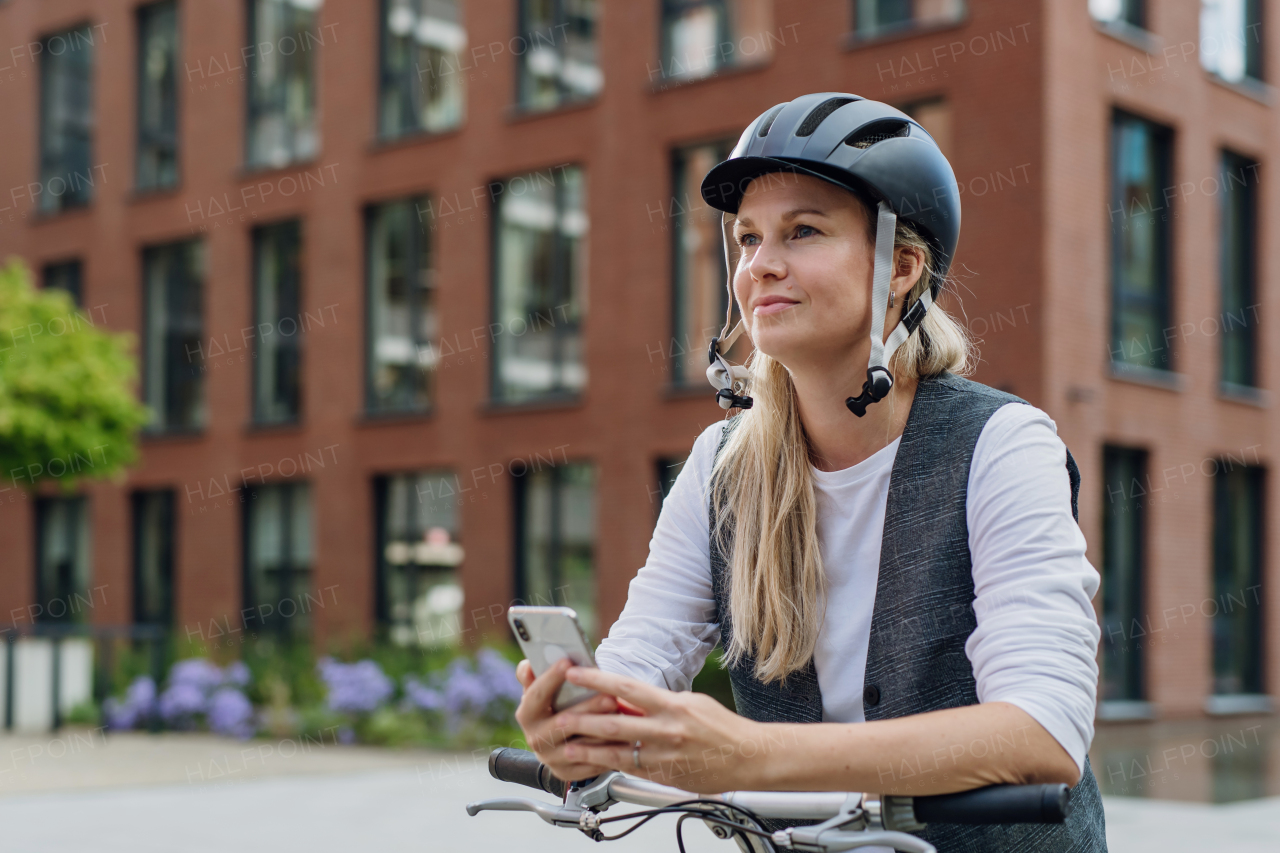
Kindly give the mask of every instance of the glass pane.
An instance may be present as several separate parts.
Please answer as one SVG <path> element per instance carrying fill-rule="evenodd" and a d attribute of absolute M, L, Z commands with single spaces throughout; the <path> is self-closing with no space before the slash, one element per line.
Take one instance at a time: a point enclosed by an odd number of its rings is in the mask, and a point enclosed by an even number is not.
<path fill-rule="evenodd" d="M 134 621 L 138 623 L 155 624 L 168 626 L 172 623 L 173 535 L 173 495 L 171 491 L 137 492 L 133 497 L 134 525 Z"/>
<path fill-rule="evenodd" d="M 1146 477 L 1146 456 L 1143 451 L 1107 447 L 1104 452 L 1105 494 L 1104 507 L 1104 549 L 1102 573 L 1102 653 L 1101 700 L 1141 700 L 1145 696 L 1142 647 L 1147 632 L 1143 620 L 1144 582 L 1144 515 L 1148 481 Z"/>
<path fill-rule="evenodd" d="M 500 192 L 496 298 L 494 308 L 495 398 L 510 402 L 579 393 L 585 387 L 586 369 L 582 353 L 581 326 L 587 308 L 585 276 L 588 226 L 583 173 L 578 167 L 561 167 L 514 178 L 496 186 Z"/>
<path fill-rule="evenodd" d="M 533 471 L 518 479 L 521 536 L 517 596 L 529 605 L 567 605 L 577 610 L 583 628 L 593 640 L 598 641 L 595 604 L 596 588 L 594 565 L 595 517 L 595 468 L 588 464 L 566 464 Z"/>
<path fill-rule="evenodd" d="M 1114 361 L 1160 369 L 1173 369 L 1162 330 L 1167 326 L 1168 300 L 1167 262 L 1169 218 L 1168 205 L 1168 135 L 1163 129 L 1139 119 L 1117 115 L 1113 127 L 1113 200 L 1109 208 L 1113 245 L 1113 325 L 1111 355 Z"/>
<path fill-rule="evenodd" d="M 1213 690 L 1215 694 L 1260 694 L 1264 692 L 1262 651 L 1264 647 L 1262 607 L 1263 470 L 1228 458 L 1218 461 L 1218 472 L 1215 478 L 1213 600 Z"/>
<path fill-rule="evenodd" d="M 373 412 L 416 411 L 428 408 L 437 356 L 435 346 L 439 333 L 435 304 L 429 234 L 431 210 L 426 199 L 420 198 L 381 205 L 370 210 L 368 221 L 369 306 L 368 407 Z"/>
<path fill-rule="evenodd" d="M 48 288 L 56 288 L 66 291 L 78 307 L 83 307 L 82 282 L 82 265 L 80 261 L 75 260 L 66 262 L 46 265 L 43 271 L 43 287 Z"/>
<path fill-rule="evenodd" d="M 596 0 L 520 0 L 521 32 L 518 37 L 522 42 L 519 65 L 519 103 L 526 109 L 551 108 L 567 102 L 594 97 L 603 86 L 603 73 L 597 61 L 596 30 L 598 11 Z"/>
<path fill-rule="evenodd" d="M 1255 328 L 1258 308 L 1255 298 L 1256 288 L 1256 220 L 1258 173 L 1259 163 L 1224 152 L 1221 182 L 1223 188 L 1221 214 L 1222 276 L 1222 381 L 1250 387 L 1256 384 Z"/>
<path fill-rule="evenodd" d="M 1203 67 L 1224 79 L 1235 82 L 1248 78 L 1262 79 L 1261 63 L 1262 27 L 1259 0 L 1202 0 L 1200 19 L 1200 54 Z"/>
<path fill-rule="evenodd" d="M 81 623 L 89 621 L 88 611 L 94 604 L 94 592 L 90 588 L 90 552 L 87 499 L 78 496 L 63 498 L 43 498 L 38 500 L 36 508 L 37 529 L 36 604 L 32 622 Z"/>
<path fill-rule="evenodd" d="M 308 483 L 297 482 L 261 486 L 251 489 L 248 502 L 247 529 L 248 541 L 244 609 L 244 624 L 250 632 L 261 631 L 280 638 L 303 639 L 310 631 L 310 612 L 313 605 L 305 596 L 317 596 L 311 589 L 311 566 L 313 550 L 313 528 L 311 495 Z"/>
<path fill-rule="evenodd" d="M 254 387 L 255 395 L 254 418 L 259 423 L 286 423 L 298 420 L 301 404 L 301 355 L 302 349 L 300 243 L 300 226 L 297 220 L 259 229 L 254 231 L 255 279 Z"/>
<path fill-rule="evenodd" d="M 251 166 L 281 167 L 293 161 L 311 159 L 319 150 L 318 126 L 315 114 L 315 75 L 316 51 L 324 42 L 319 24 L 319 11 L 323 0 L 252 0 L 250 7 L 250 45 L 254 46 L 249 54 L 249 116 L 248 161 Z"/>
<path fill-rule="evenodd" d="M 390 637 L 395 643 L 431 646 L 455 645 L 461 641 L 462 588 L 458 574 L 464 553 L 458 540 L 457 481 L 449 471 L 428 471 L 387 477 L 381 480 L 383 517 L 379 520 L 382 546 L 379 560 L 382 588 L 381 619 L 388 628 Z"/>
<path fill-rule="evenodd" d="M 712 167 L 728 156 L 734 142 L 728 140 L 677 150 L 675 155 L 676 191 L 671 207 L 673 226 L 673 253 L 675 257 L 673 337 L 667 355 L 671 360 L 672 384 L 699 387 L 705 384 L 706 354 L 710 339 L 723 329 L 728 296 L 725 280 L 725 264 L 721 242 L 721 215 L 702 200 L 700 189 L 703 178 Z"/>
<path fill-rule="evenodd" d="M 40 46 L 40 184 L 36 192 L 36 202 L 41 212 L 53 212 L 89 203 L 96 176 L 91 159 L 93 138 L 92 72 L 94 40 L 98 35 L 87 25 L 42 39 Z"/>
<path fill-rule="evenodd" d="M 136 182 L 140 189 L 168 187 L 177 184 L 177 119 L 176 68 L 178 43 L 176 2 L 168 0 L 138 8 L 138 77 L 137 136 L 138 143 Z"/>
<path fill-rule="evenodd" d="M 205 414 L 203 393 L 204 355 L 202 306 L 203 249 L 198 240 L 145 249 L 143 260 L 145 303 L 144 315 L 145 400 L 151 410 L 150 430 L 157 431 L 195 429 L 203 425 Z"/>
<path fill-rule="evenodd" d="M 437 132 L 461 125 L 465 99 L 464 53 L 468 34 L 462 25 L 458 0 L 387 0 L 384 4 L 380 117 L 380 133 L 387 138 L 420 131 Z"/>
<path fill-rule="evenodd" d="M 1144 0 L 1089 0 L 1088 6 L 1091 14 L 1096 20 L 1111 23 L 1125 23 L 1137 27 L 1145 27 L 1145 5 Z"/>

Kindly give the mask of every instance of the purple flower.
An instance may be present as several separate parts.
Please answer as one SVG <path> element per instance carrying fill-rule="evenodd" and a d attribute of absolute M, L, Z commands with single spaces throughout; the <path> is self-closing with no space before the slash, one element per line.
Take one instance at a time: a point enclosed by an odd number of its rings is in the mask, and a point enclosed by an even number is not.
<path fill-rule="evenodd" d="M 251 679 L 251 674 L 249 669 L 243 661 L 235 661 L 225 668 L 224 674 L 225 682 L 242 688 L 247 687 Z"/>
<path fill-rule="evenodd" d="M 109 698 L 104 702 L 104 717 L 108 728 L 112 730 L 131 730 L 155 714 L 156 696 L 156 688 L 154 680 L 148 676 L 138 676 L 130 685 L 123 699 Z"/>
<path fill-rule="evenodd" d="M 244 739 L 252 736 L 256 728 L 253 723 L 253 706 L 242 692 L 232 687 L 224 687 L 217 690 L 210 699 L 208 704 L 207 717 L 210 729 L 215 732 L 230 735 Z"/>
<path fill-rule="evenodd" d="M 337 712 L 370 712 L 384 704 L 394 692 L 394 683 L 385 674 L 376 662 L 367 659 L 351 664 L 340 663 L 326 656 L 317 663 L 317 669 L 328 690 L 328 704 L 330 709 Z"/>
<path fill-rule="evenodd" d="M 492 695 L 484 678 L 468 669 L 462 659 L 455 659 L 449 666 L 444 686 L 445 705 L 450 715 L 457 716 L 467 712 L 478 714 L 483 713 Z"/>
<path fill-rule="evenodd" d="M 177 728 L 190 728 L 194 726 L 196 717 L 206 712 L 208 704 L 208 698 L 205 692 L 193 683 L 178 681 L 171 684 L 161 695 L 159 701 L 159 713 L 166 723 Z"/>
<path fill-rule="evenodd" d="M 444 708 L 444 698 L 440 690 L 424 685 L 420 680 L 413 676 L 407 676 L 404 681 L 405 704 L 411 708 L 428 711 L 438 711 Z"/>
<path fill-rule="evenodd" d="M 482 649 L 477 656 L 477 672 L 484 679 L 493 699 L 504 699 L 519 703 L 523 695 L 523 688 L 515 674 L 515 665 L 493 649 Z"/>
<path fill-rule="evenodd" d="M 203 658 L 191 658 L 176 662 L 170 670 L 168 681 L 171 686 L 182 686 L 194 688 L 203 694 L 207 694 L 224 683 L 224 675 L 222 670 L 214 664 Z"/>

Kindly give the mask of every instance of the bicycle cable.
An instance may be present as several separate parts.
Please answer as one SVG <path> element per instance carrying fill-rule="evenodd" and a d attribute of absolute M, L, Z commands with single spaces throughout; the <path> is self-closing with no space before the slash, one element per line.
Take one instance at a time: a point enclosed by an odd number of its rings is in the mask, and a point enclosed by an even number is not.
<path fill-rule="evenodd" d="M 759 825 L 761 819 L 749 809 L 720 801 L 703 799 L 694 799 L 675 803 L 665 807 L 640 811 L 599 819 L 601 824 L 615 821 L 642 818 L 639 822 L 614 836 L 602 836 L 600 840 L 616 840 L 624 837 L 642 826 L 660 814 L 681 814 L 681 818 L 677 820 L 677 841 L 683 853 L 683 845 L 680 829 L 683 820 L 689 817 L 700 817 L 704 820 L 721 825 L 731 830 L 758 835 L 767 838 L 772 838 L 772 833 L 750 828 L 720 817 L 701 809 L 690 808 L 695 805 L 710 805 L 738 812 Z"/>

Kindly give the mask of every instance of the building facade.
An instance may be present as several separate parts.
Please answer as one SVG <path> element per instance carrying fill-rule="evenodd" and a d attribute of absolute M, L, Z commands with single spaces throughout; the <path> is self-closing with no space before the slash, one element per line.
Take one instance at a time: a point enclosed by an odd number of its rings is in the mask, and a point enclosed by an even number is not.
<path fill-rule="evenodd" d="M 1046 409 L 1081 466 L 1080 523 L 1102 578 L 1101 717 L 1186 716 L 1263 710 L 1280 671 L 1272 542 L 1275 348 L 1267 341 L 1280 192 L 1267 159 L 1277 137 L 1271 66 L 1277 36 L 1258 0 L 1007 2 L 1003 0 L 842 0 L 798 5 L 759 0 L 379 0 L 98 0 L 0 2 L 0 114 L 8 119 L 0 165 L 0 255 L 22 257 L 40 284 L 73 293 L 77 321 L 132 333 L 140 361 L 139 394 L 151 411 L 139 462 L 123 480 L 85 483 L 73 496 L 32 480 L 68 460 L 35 460 L 0 483 L 0 608 L 9 629 L 50 621 L 168 624 L 180 638 L 216 647 L 271 633 L 328 642 L 380 632 L 399 643 L 465 643 L 506 637 L 505 607 L 514 600 L 574 605 L 598 639 L 620 610 L 646 549 L 661 498 L 700 430 L 722 416 L 703 377 L 705 345 L 725 316 L 718 219 L 698 199 L 697 184 L 750 120 L 769 106 L 809 91 L 853 92 L 901 107 L 935 136 L 960 180 L 965 223 L 946 305 L 980 341 L 979 379 Z"/>

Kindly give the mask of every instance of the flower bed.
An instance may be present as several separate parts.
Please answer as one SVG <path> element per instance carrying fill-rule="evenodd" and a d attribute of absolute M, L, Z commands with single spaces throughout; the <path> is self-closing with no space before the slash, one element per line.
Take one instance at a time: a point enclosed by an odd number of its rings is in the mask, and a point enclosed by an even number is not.
<path fill-rule="evenodd" d="M 512 662 L 496 649 L 481 649 L 474 658 L 456 657 L 441 668 L 405 672 L 395 679 L 371 656 L 350 663 L 323 656 L 312 667 L 313 679 L 290 678 L 278 660 L 268 660 L 253 669 L 239 660 L 222 668 L 205 658 L 187 658 L 172 665 L 161 692 L 151 676 L 137 676 L 121 695 L 107 699 L 102 710 L 108 730 L 159 728 L 178 731 L 204 730 L 240 738 L 262 735 L 283 736 L 335 732 L 338 742 L 463 748 L 492 743 L 524 745 L 513 715 L 522 693 Z"/>

